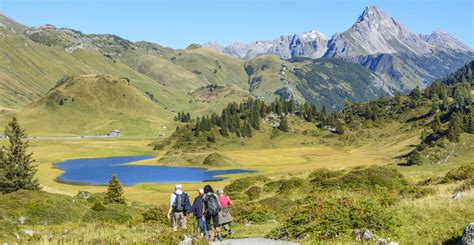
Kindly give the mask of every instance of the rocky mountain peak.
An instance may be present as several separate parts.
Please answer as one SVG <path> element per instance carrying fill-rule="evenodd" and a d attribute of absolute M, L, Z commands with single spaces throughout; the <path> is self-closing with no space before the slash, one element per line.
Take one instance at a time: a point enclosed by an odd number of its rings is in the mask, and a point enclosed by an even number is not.
<path fill-rule="evenodd" d="M 384 12 L 382 11 L 377 7 L 373 5 L 369 5 L 371 6 L 367 6 L 359 17 L 356 23 L 362 22 L 365 21 L 381 21 L 387 19 L 391 19 L 390 17 L 386 16 Z"/>
<path fill-rule="evenodd" d="M 439 48 L 445 49 L 449 49 L 454 50 L 466 52 L 473 51 L 473 49 L 472 48 L 456 39 L 443 30 L 441 29 L 436 29 L 432 34 L 428 35 L 421 35 L 420 33 L 419 37 L 426 42 Z"/>

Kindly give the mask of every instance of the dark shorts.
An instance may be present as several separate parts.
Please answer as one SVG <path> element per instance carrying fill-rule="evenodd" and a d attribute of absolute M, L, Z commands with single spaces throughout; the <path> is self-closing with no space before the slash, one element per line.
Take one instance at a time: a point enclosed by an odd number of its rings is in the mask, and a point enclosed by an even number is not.
<path fill-rule="evenodd" d="M 219 215 L 209 215 L 207 213 L 205 217 L 206 221 L 206 225 L 208 229 L 209 231 L 210 229 L 211 223 L 211 219 L 212 220 L 214 228 L 220 227 L 219 226 Z"/>

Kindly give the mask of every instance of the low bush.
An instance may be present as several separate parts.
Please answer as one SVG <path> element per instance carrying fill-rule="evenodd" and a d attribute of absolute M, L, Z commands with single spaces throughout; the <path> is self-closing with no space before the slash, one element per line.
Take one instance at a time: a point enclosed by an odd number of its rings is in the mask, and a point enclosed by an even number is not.
<path fill-rule="evenodd" d="M 91 208 L 84 216 L 82 220 L 85 222 L 95 222 L 118 223 L 125 223 L 137 218 L 136 216 L 140 216 L 142 211 L 137 208 L 131 207 L 125 205 L 119 204 L 109 204 L 103 209 L 95 210 Z"/>
<path fill-rule="evenodd" d="M 255 200 L 259 198 L 262 191 L 262 188 L 257 186 L 253 186 L 249 188 L 245 193 L 249 198 L 251 200 Z"/>
<path fill-rule="evenodd" d="M 264 208 L 272 210 L 281 216 L 285 216 L 289 214 L 292 209 L 292 208 L 295 204 L 296 203 L 286 196 L 277 195 L 277 196 L 270 197 L 259 201 L 259 202 Z"/>
<path fill-rule="evenodd" d="M 399 192 L 399 195 L 405 198 L 410 198 L 414 199 L 421 198 L 425 197 L 429 195 L 435 194 L 436 190 L 430 187 L 427 187 L 412 185 L 409 186 L 406 186 L 402 188 Z"/>
<path fill-rule="evenodd" d="M 314 171 L 309 175 L 308 179 L 311 180 L 309 181 L 315 184 L 319 184 L 328 179 L 338 177 L 344 174 L 344 171 L 337 171 L 325 169 L 319 169 Z"/>
<path fill-rule="evenodd" d="M 340 178 L 340 184 L 341 188 L 346 189 L 364 189 L 375 190 L 381 187 L 390 190 L 398 189 L 408 184 L 407 180 L 404 177 L 398 170 L 383 166 L 372 166 L 365 168 L 356 168 L 352 170 L 346 175 Z"/>
<path fill-rule="evenodd" d="M 474 163 L 470 163 L 464 165 L 460 167 L 449 171 L 445 176 L 441 182 L 442 183 L 451 183 L 457 181 L 461 181 L 470 179 L 474 179 Z"/>
<path fill-rule="evenodd" d="M 41 191 L 31 191 L 21 190 L 10 194 L 0 195 L 0 209 L 6 210 L 6 214 L 14 220 L 16 220 L 21 216 L 26 217 L 26 224 L 34 225 L 39 224 L 59 224 L 67 222 L 71 222 L 80 221 L 83 215 L 88 209 L 87 201 L 63 195 L 53 194 Z"/>
<path fill-rule="evenodd" d="M 270 180 L 266 177 L 262 175 L 257 175 L 259 176 L 251 176 L 238 179 L 234 181 L 230 184 L 228 185 L 224 188 L 225 192 L 229 193 L 242 192 L 244 191 L 253 185 L 257 182 L 261 182 L 264 183 L 269 181 Z"/>
<path fill-rule="evenodd" d="M 273 211 L 264 207 L 261 204 L 253 202 L 235 202 L 233 206 L 231 211 L 237 223 L 245 224 L 248 223 L 260 224 L 268 221 L 277 219 L 277 214 Z"/>
<path fill-rule="evenodd" d="M 290 179 L 283 179 L 270 182 L 266 183 L 264 186 L 264 191 L 267 192 L 277 192 L 280 194 L 288 194 L 290 191 L 303 187 L 305 182 L 303 179 L 296 178 L 292 178 Z"/>
<path fill-rule="evenodd" d="M 295 178 L 290 178 L 292 179 L 287 179 L 281 180 L 281 184 L 278 191 L 281 194 L 287 194 L 296 189 L 298 189 L 304 186 L 305 182 L 303 179 Z"/>
<path fill-rule="evenodd" d="M 395 225 L 394 216 L 390 209 L 385 206 L 381 201 L 363 196 L 356 196 L 353 195 L 344 197 L 316 197 L 308 198 L 307 201 L 297 206 L 294 212 L 277 228 L 270 233 L 270 237 L 274 238 L 278 238 L 286 235 L 290 239 L 314 239 L 329 240 L 350 234 L 355 229 L 369 229 L 374 232 L 378 232 L 390 230 Z"/>
<path fill-rule="evenodd" d="M 474 188 L 474 178 L 469 180 L 464 181 L 461 185 L 454 190 L 455 192 L 466 191 L 470 190 L 470 189 Z"/>
<path fill-rule="evenodd" d="M 148 208 L 142 212 L 143 220 L 146 222 L 153 222 L 163 224 L 168 224 L 169 222 L 166 218 L 164 214 L 166 214 L 167 210 L 168 209 L 164 206 L 161 206 L 157 207 L 152 207 Z"/>

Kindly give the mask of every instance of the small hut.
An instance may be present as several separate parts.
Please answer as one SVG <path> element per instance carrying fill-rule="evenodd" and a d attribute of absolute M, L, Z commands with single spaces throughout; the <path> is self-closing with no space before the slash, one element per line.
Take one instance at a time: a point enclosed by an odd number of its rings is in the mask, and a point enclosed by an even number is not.
<path fill-rule="evenodd" d="M 116 129 L 115 129 L 111 131 L 107 134 L 107 136 L 114 137 L 119 137 L 121 133 L 120 130 Z"/>

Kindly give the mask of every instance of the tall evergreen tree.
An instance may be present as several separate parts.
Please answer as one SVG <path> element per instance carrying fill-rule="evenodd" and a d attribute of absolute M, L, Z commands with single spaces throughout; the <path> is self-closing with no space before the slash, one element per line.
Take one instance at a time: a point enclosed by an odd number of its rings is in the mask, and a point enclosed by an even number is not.
<path fill-rule="evenodd" d="M 438 114 L 435 114 L 435 115 L 431 124 L 431 129 L 432 129 L 434 133 L 438 133 L 441 129 L 441 122 L 440 118 Z"/>
<path fill-rule="evenodd" d="M 289 130 L 288 123 L 286 117 L 282 116 L 280 118 L 278 129 L 284 132 L 288 132 Z"/>
<path fill-rule="evenodd" d="M 114 204 L 112 203 L 121 204 L 125 204 L 126 200 L 123 194 L 123 190 L 122 186 L 117 178 L 116 174 L 115 175 L 114 173 L 109 181 L 108 187 L 105 198 L 104 199 L 105 204 Z"/>
<path fill-rule="evenodd" d="M 22 130 L 15 117 L 6 126 L 4 134 L 8 138 L 9 144 L 8 146 L 1 149 L 0 160 L 0 192 L 5 193 L 10 193 L 21 189 L 34 190 L 41 189 L 38 180 L 34 176 L 37 170 L 33 164 L 32 153 L 27 153 L 27 149 L 29 145 L 28 141 L 24 139 L 28 136 L 23 128 Z"/>
<path fill-rule="evenodd" d="M 457 142 L 459 141 L 459 137 L 461 134 L 463 130 L 462 129 L 462 117 L 459 115 L 461 114 L 457 112 L 453 114 L 451 119 L 449 123 L 448 130 L 446 135 L 449 140 L 453 142 Z"/>

